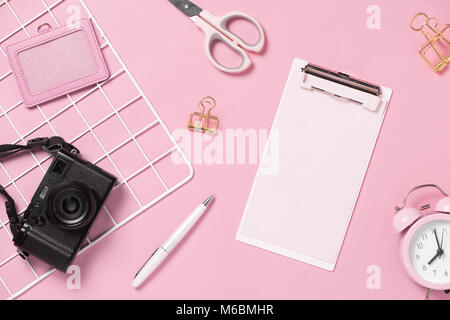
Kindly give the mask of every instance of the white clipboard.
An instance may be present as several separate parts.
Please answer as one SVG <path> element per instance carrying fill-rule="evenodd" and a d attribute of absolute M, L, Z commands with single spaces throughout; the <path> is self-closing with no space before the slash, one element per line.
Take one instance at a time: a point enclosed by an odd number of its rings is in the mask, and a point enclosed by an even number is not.
<path fill-rule="evenodd" d="M 304 60 L 295 59 L 285 89 L 273 126 L 272 131 L 252 188 L 236 238 L 242 242 L 292 258 L 330 271 L 334 270 L 348 227 L 386 112 L 392 93 L 391 88 L 359 85 L 357 81 L 345 83 L 346 75 L 339 73 L 339 81 L 323 72 L 308 72 L 315 68 Z M 267 159 L 274 143 L 278 145 L 278 168 L 273 173 L 264 168 L 264 164 L 274 159 Z"/>

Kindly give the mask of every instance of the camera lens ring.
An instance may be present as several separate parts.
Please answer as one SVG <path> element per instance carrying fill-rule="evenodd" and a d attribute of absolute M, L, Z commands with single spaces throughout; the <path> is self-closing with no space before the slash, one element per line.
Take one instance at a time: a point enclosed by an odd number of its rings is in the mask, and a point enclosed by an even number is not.
<path fill-rule="evenodd" d="M 94 218 L 97 212 L 97 207 L 95 197 L 91 189 L 83 183 L 76 181 L 65 181 L 50 191 L 48 200 L 47 213 L 49 220 L 63 229 L 70 230 L 78 230 L 88 225 Z"/>

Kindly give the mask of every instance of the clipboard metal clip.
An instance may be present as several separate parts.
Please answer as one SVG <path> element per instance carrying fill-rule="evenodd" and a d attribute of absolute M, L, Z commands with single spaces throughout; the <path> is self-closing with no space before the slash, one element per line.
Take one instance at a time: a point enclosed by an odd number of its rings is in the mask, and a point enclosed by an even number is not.
<path fill-rule="evenodd" d="M 380 104 L 382 93 L 381 87 L 372 84 L 352 77 L 344 73 L 332 71 L 312 64 L 307 64 L 302 70 L 301 87 L 308 89 L 314 89 L 328 93 L 338 98 L 342 98 L 360 104 L 364 107 L 372 111 L 376 111 Z"/>

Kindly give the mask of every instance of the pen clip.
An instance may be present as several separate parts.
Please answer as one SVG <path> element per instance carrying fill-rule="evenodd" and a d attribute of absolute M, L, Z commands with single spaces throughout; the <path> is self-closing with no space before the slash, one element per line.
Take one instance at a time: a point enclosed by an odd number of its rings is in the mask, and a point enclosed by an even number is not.
<path fill-rule="evenodd" d="M 136 278 L 141 272 L 146 265 L 155 254 L 160 248 L 157 248 L 147 260 L 138 271 L 135 276 L 134 278 Z"/>

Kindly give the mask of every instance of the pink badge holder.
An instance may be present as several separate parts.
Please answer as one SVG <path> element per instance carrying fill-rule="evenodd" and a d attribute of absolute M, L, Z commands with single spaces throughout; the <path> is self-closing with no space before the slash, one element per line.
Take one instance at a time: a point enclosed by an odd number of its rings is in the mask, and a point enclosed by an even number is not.
<path fill-rule="evenodd" d="M 48 24 L 40 26 L 38 35 L 7 47 L 7 55 L 21 93 L 24 106 L 32 107 L 84 88 L 105 80 L 109 78 L 109 73 L 96 37 L 91 20 L 83 19 L 74 24 L 55 28 L 51 28 Z"/>

